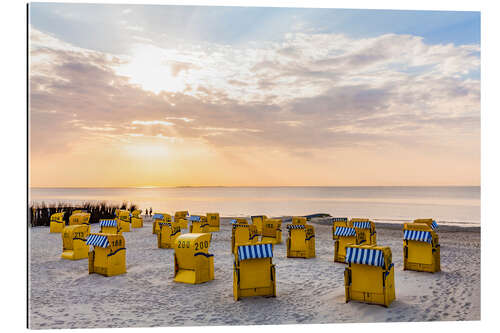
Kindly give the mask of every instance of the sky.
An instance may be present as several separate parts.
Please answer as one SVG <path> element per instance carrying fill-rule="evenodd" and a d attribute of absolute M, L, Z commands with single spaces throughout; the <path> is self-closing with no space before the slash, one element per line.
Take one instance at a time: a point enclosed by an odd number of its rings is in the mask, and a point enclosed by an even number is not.
<path fill-rule="evenodd" d="M 480 185 L 480 12 L 361 10 L 293 8 L 223 7 L 31 3 L 29 10 L 29 83 L 30 185 L 51 187 L 188 186 L 311 186 Z"/>

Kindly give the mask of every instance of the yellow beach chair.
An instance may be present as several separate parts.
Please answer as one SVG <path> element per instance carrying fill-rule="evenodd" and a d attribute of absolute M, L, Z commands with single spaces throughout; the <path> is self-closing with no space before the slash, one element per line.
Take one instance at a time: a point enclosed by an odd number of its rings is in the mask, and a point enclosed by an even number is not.
<path fill-rule="evenodd" d="M 337 237 L 335 234 L 335 229 L 338 227 L 348 227 L 349 225 L 348 218 L 346 217 L 336 217 L 332 218 L 332 239 L 336 241 Z"/>
<path fill-rule="evenodd" d="M 143 226 L 143 220 L 141 216 L 142 210 L 135 210 L 130 214 L 132 214 L 131 221 L 131 227 L 134 228 L 142 228 Z"/>
<path fill-rule="evenodd" d="M 187 218 L 189 215 L 188 211 L 176 211 L 174 217 L 175 221 L 178 222 L 182 230 L 183 229 L 188 229 L 188 222 Z"/>
<path fill-rule="evenodd" d="M 188 219 L 191 223 L 189 230 L 190 233 L 205 233 L 210 232 L 210 229 L 208 221 L 206 216 L 197 215 L 193 215 L 189 217 L 188 218 Z"/>
<path fill-rule="evenodd" d="M 282 244 L 282 232 L 281 228 L 282 224 L 282 220 L 277 218 L 273 219 L 266 218 L 263 223 L 262 226 L 261 239 L 261 243 Z"/>
<path fill-rule="evenodd" d="M 49 232 L 52 233 L 61 233 L 64 228 L 65 224 L 64 217 L 64 212 L 60 212 L 58 213 L 52 214 L 50 218 L 50 227 Z"/>
<path fill-rule="evenodd" d="M 348 245 L 346 248 L 346 262 L 348 265 L 344 271 L 345 297 L 346 303 L 352 300 L 368 303 L 381 305 L 388 307 L 395 298 L 394 267 L 392 260 L 391 248 L 387 247 L 371 245 Z"/>
<path fill-rule="evenodd" d="M 89 253 L 89 260 L 88 264 L 89 274 L 95 273 L 103 275 L 107 277 L 126 273 L 126 255 L 125 240 L 123 235 L 113 234 L 102 234 L 99 233 L 95 234 L 90 234 L 87 240 L 87 246 L 93 246 L 93 249 Z"/>
<path fill-rule="evenodd" d="M 89 223 L 90 217 L 90 213 L 87 213 L 80 210 L 77 210 L 73 212 L 69 219 L 68 225 L 85 225 L 90 226 L 90 221 Z"/>
<path fill-rule="evenodd" d="M 220 218 L 219 213 L 207 213 L 206 215 L 209 226 L 209 232 L 218 232 L 220 229 Z"/>
<path fill-rule="evenodd" d="M 246 245 L 253 244 L 258 242 L 258 238 L 257 227 L 254 225 L 249 225 L 246 219 L 239 218 L 231 220 L 232 226 L 231 250 L 234 255 L 237 245 Z"/>
<path fill-rule="evenodd" d="M 172 222 L 172 218 L 170 214 L 164 213 L 156 213 L 153 215 L 152 234 L 158 234 L 160 230 L 159 223 L 170 223 Z"/>
<path fill-rule="evenodd" d="M 101 219 L 99 223 L 100 227 L 100 233 L 111 234 L 120 234 L 123 232 L 122 231 L 119 224 L 116 219 Z"/>
<path fill-rule="evenodd" d="M 273 244 L 238 245 L 235 253 L 233 275 L 233 296 L 237 302 L 241 297 L 262 296 L 276 296 L 276 277 L 275 266 L 272 262 L 273 252 Z"/>
<path fill-rule="evenodd" d="M 375 226 L 374 222 L 373 222 L 368 219 L 354 218 L 350 220 L 350 226 L 356 229 L 356 233 L 358 236 L 358 244 L 371 245 L 376 245 L 376 233 Z"/>
<path fill-rule="evenodd" d="M 346 245 L 355 245 L 359 244 L 356 229 L 351 227 L 337 227 L 335 230 L 335 237 L 337 237 L 335 241 L 334 248 L 334 261 L 336 262 L 345 263 L 346 251 Z"/>
<path fill-rule="evenodd" d="M 404 239 L 404 270 L 411 270 L 435 273 L 440 271 L 440 249 L 439 238 L 437 234 L 429 225 L 422 223 L 406 223 L 404 226 L 403 241 Z"/>
<path fill-rule="evenodd" d="M 174 248 L 176 239 L 181 233 L 181 228 L 177 225 L 173 225 L 172 223 L 168 223 L 160 222 L 159 224 L 160 230 L 158 234 L 157 233 L 157 238 L 158 248 Z"/>
<path fill-rule="evenodd" d="M 256 226 L 257 232 L 259 234 L 261 234 L 262 230 L 262 226 L 265 219 L 267 219 L 267 216 L 263 215 L 258 215 L 260 216 L 251 216 L 251 218 L 252 224 Z"/>
<path fill-rule="evenodd" d="M 131 230 L 131 215 L 129 211 L 127 210 L 116 210 L 115 213 L 117 221 L 122 232 L 130 232 Z"/>
<path fill-rule="evenodd" d="M 87 238 L 91 228 L 87 225 L 81 224 L 79 225 L 75 225 L 67 226 L 63 229 L 62 234 L 63 251 L 61 257 L 62 259 L 76 260 L 83 259 L 88 257 L 88 247 L 86 244 Z"/>
<path fill-rule="evenodd" d="M 288 234 L 287 243 L 287 257 L 290 258 L 294 257 L 297 258 L 311 258 L 315 257 L 315 233 L 314 228 L 312 225 L 293 223 L 293 219 L 291 224 L 287 225 Z"/>
<path fill-rule="evenodd" d="M 209 254 L 208 251 L 210 245 L 211 237 L 211 233 L 189 233 L 178 236 L 176 240 L 174 259 L 175 272 L 174 275 L 174 281 L 177 282 L 193 284 L 197 284 L 209 281 L 214 279 L 214 258 L 213 254 Z"/>

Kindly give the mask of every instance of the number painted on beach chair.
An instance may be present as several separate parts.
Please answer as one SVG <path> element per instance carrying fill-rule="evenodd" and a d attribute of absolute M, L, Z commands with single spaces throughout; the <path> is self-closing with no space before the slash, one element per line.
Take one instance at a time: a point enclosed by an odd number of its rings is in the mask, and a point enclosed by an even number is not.
<path fill-rule="evenodd" d="M 178 241 L 178 248 L 190 248 L 190 243 L 189 241 L 185 242 L 187 241 Z"/>
<path fill-rule="evenodd" d="M 208 241 L 203 241 L 205 242 L 201 242 L 197 243 L 199 242 L 194 243 L 195 247 L 195 251 L 202 250 L 200 249 L 208 248 L 209 246 L 209 245 Z"/>

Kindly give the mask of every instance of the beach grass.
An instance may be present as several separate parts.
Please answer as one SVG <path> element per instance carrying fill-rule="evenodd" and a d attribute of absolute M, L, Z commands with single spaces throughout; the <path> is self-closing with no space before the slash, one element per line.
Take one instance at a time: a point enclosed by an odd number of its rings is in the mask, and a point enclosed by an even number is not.
<path fill-rule="evenodd" d="M 28 225 L 32 227 L 43 226 L 50 226 L 50 218 L 52 214 L 64 212 L 64 220 L 66 224 L 68 224 L 69 218 L 74 210 L 83 210 L 91 214 L 90 219 L 90 224 L 98 223 L 100 219 L 110 219 L 115 218 L 115 211 L 118 209 L 125 209 L 132 211 L 137 208 L 136 204 L 124 202 L 121 204 L 110 204 L 104 201 L 98 202 L 89 202 L 78 204 L 63 202 L 48 204 L 44 202 L 36 203 L 32 203 L 28 205 Z"/>

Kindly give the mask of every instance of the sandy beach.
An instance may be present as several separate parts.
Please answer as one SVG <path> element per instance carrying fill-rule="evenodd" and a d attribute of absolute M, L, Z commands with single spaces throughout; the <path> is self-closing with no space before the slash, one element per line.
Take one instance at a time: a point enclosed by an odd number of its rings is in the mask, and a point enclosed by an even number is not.
<path fill-rule="evenodd" d="M 331 237 L 331 227 L 316 221 L 316 259 L 287 259 L 285 243 L 275 246 L 273 261 L 276 265 L 278 297 L 274 298 L 255 297 L 243 299 L 237 302 L 233 301 L 232 282 L 233 259 L 230 249 L 231 229 L 228 218 L 222 218 L 221 231 L 213 234 L 210 251 L 215 257 L 215 280 L 199 285 L 173 283 L 173 249 L 157 249 L 156 235 L 151 234 L 151 224 L 146 222 L 142 228 L 125 234 L 127 253 L 127 274 L 108 277 L 88 273 L 87 259 L 72 261 L 61 259 L 61 234 L 50 234 L 48 227 L 29 228 L 29 326 L 34 329 L 69 328 L 233 325 L 389 322 L 452 320 L 480 320 L 480 228 L 441 228 L 439 232 L 441 247 L 441 272 L 433 274 L 420 272 L 403 271 L 402 244 L 402 225 L 376 224 L 378 245 L 391 246 L 395 268 L 396 299 L 389 308 L 355 302 L 345 303 L 343 273 L 345 265 L 333 262 L 333 241 Z M 99 225 L 92 225 L 92 232 L 98 232 Z M 284 231 L 283 241 L 288 235 Z"/>

